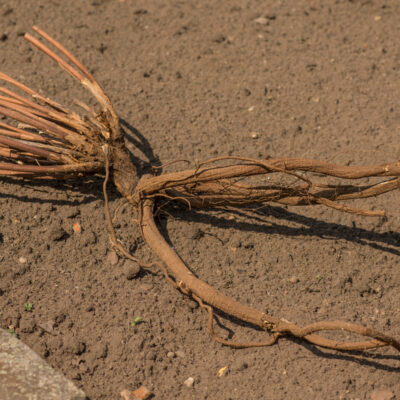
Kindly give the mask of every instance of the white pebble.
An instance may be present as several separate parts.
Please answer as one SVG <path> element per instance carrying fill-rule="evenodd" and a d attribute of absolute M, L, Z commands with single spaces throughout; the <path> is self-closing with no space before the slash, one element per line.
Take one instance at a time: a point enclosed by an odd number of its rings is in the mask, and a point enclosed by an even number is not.
<path fill-rule="evenodd" d="M 263 17 L 260 17 L 256 19 L 255 18 L 254 22 L 259 24 L 266 25 L 268 24 L 268 20 L 267 19 Z"/>
<path fill-rule="evenodd" d="M 25 257 L 21 256 L 19 259 L 19 263 L 24 264 L 28 261 L 27 260 Z"/>
<path fill-rule="evenodd" d="M 194 384 L 194 378 L 192 377 L 190 377 L 184 381 L 184 385 L 188 387 L 188 388 L 192 388 Z"/>

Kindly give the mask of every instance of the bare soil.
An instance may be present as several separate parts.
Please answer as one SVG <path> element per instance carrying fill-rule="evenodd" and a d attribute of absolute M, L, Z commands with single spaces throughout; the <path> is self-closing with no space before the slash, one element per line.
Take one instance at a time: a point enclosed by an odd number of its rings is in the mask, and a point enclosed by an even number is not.
<path fill-rule="evenodd" d="M 89 67 L 111 98 L 124 124 L 129 148 L 143 173 L 151 166 L 178 159 L 199 160 L 230 154 L 252 157 L 295 156 L 363 165 L 399 159 L 400 105 L 400 4 L 398 0 L 200 1 L 196 2 L 139 0 L 33 1 L 11 0 L 0 5 L 0 70 L 67 105 L 75 98 L 86 98 L 81 88 L 47 58 L 34 49 L 22 38 L 34 23 L 53 35 Z M 13 325 L 20 338 L 85 391 L 91 399 L 118 399 L 120 390 L 145 385 L 153 391 L 156 399 L 370 399 L 374 390 L 387 389 L 400 396 L 400 357 L 391 350 L 382 349 L 365 354 L 325 351 L 297 340 L 283 339 L 270 348 L 236 350 L 219 345 L 208 335 L 205 312 L 169 285 L 160 273 L 143 271 L 135 277 L 132 265 L 112 253 L 105 222 L 101 190 L 102 176 L 67 182 L 30 182 L 8 179 L 0 180 L 0 324 L 3 329 Z M 400 337 L 400 214 L 398 191 L 378 198 L 354 202 L 355 206 L 388 210 L 388 219 L 356 217 L 321 207 L 263 207 L 256 212 L 189 211 L 182 207 L 162 209 L 158 217 L 164 233 L 196 275 L 238 300 L 303 325 L 313 321 L 341 319 L 360 323 Z M 146 262 L 155 259 L 140 237 L 129 205 L 110 187 L 112 212 L 119 207 L 116 225 L 123 243 Z M 262 339 L 264 334 L 220 315 L 219 336 L 236 340 Z M 189 377 L 195 378 L 193 389 L 182 384 Z M 83 229 L 79 235 L 72 230 L 77 221 Z M 167 171 L 187 166 L 183 163 L 167 167 Z M 140 315 L 143 322 L 133 327 L 131 322 Z M 221 367 L 228 367 L 226 375 L 218 377 Z M 24 309 L 25 302 L 34 305 L 30 312 Z"/>

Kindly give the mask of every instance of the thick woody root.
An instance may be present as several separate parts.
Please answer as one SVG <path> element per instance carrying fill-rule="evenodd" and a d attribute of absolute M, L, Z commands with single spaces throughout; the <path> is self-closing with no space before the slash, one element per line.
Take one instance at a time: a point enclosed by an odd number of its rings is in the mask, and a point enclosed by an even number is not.
<path fill-rule="evenodd" d="M 281 336 L 290 335 L 320 346 L 340 350 L 363 350 L 390 345 L 400 351 L 400 342 L 384 334 L 355 324 L 339 321 L 320 322 L 302 327 L 246 306 L 226 296 L 195 277 L 161 235 L 154 222 L 153 213 L 154 202 L 158 199 L 166 198 L 172 201 L 180 201 L 191 207 L 238 207 L 249 204 L 261 204 L 271 202 L 292 205 L 323 205 L 347 212 L 370 216 L 385 215 L 382 211 L 360 210 L 338 203 L 338 201 L 372 197 L 400 188 L 400 162 L 360 167 L 338 165 L 312 160 L 285 158 L 258 160 L 241 157 L 222 157 L 201 163 L 194 169 L 151 177 L 145 176 L 138 182 L 136 171 L 125 148 L 117 116 L 109 99 L 90 73 L 79 61 L 60 44 L 38 28 L 33 29 L 45 40 L 57 49 L 67 61 L 28 33 L 25 37 L 89 90 L 100 104 L 100 111 L 96 112 L 84 104 L 77 102 L 87 112 L 84 118 L 0 72 L 0 79 L 26 95 L 20 95 L 6 87 L 0 87 L 0 114 L 23 125 L 15 126 L 0 121 L 0 175 L 22 176 L 26 178 L 66 178 L 106 171 L 104 189 L 107 219 L 110 230 L 112 244 L 126 256 L 140 263 L 126 251 L 116 238 L 108 208 L 106 186 L 110 173 L 119 191 L 140 211 L 142 234 L 145 240 L 166 265 L 168 270 L 161 266 L 168 280 L 196 300 L 208 311 L 210 332 L 220 343 L 235 347 L 249 347 L 271 345 Z M 273 333 L 265 343 L 238 343 L 218 338 L 213 331 L 213 309 L 218 309 L 241 320 Z M 330 330 L 346 331 L 366 337 L 370 340 L 354 342 L 340 342 L 320 336 L 316 332 Z M 328 176 L 350 180 L 375 177 L 381 178 L 381 182 L 369 184 L 336 184 L 314 183 L 315 176 Z M 273 184 L 268 178 L 277 174 L 289 178 L 295 183 L 286 183 L 282 178 Z M 265 174 L 269 176 L 258 184 L 243 181 L 257 175 L 261 180 Z M 223 161 L 228 165 L 219 166 L 214 163 Z M 141 265 L 147 269 L 157 264 Z"/>
<path fill-rule="evenodd" d="M 181 201 L 192 207 L 233 207 L 271 202 L 289 205 L 323 205 L 346 212 L 368 216 L 384 216 L 384 211 L 374 211 L 362 210 L 338 203 L 337 201 L 372 197 L 400 188 L 400 162 L 391 163 L 361 167 L 357 166 L 343 166 L 320 161 L 290 158 L 276 158 L 265 160 L 259 160 L 240 157 L 222 157 L 204 162 L 198 168 L 179 172 L 170 173 L 140 181 L 133 196 L 132 201 L 137 204 L 143 198 L 164 197 Z M 313 183 L 309 177 L 301 174 L 305 173 L 342 178 L 350 180 L 374 177 L 390 178 L 377 183 L 367 185 L 358 184 L 354 185 L 346 184 L 329 185 L 322 183 Z M 257 184 L 247 184 L 242 181 L 249 177 L 276 173 L 290 175 L 299 180 L 301 184 L 283 184 L 282 180 L 275 183 L 268 181 Z M 211 165 L 206 167 L 202 165 L 215 163 L 222 160 L 229 161 L 230 165 L 220 166 Z"/>
<path fill-rule="evenodd" d="M 170 272 L 175 278 L 177 285 L 185 293 L 190 295 L 209 311 L 209 325 L 210 333 L 221 343 L 234 347 L 244 347 L 267 346 L 272 345 L 280 335 L 289 335 L 303 339 L 318 346 L 338 350 L 364 350 L 386 346 L 391 346 L 400 352 L 400 342 L 393 338 L 380 332 L 356 324 L 340 321 L 330 321 L 314 323 L 301 328 L 295 324 L 269 315 L 244 305 L 226 296 L 194 276 L 173 249 L 168 244 L 160 233 L 154 221 L 153 214 L 154 204 L 152 200 L 146 200 L 143 204 L 141 226 L 143 237 L 153 250 L 167 266 Z M 218 309 L 229 315 L 273 333 L 272 337 L 268 341 L 259 343 L 237 343 L 217 338 L 212 328 L 212 308 Z M 341 342 L 326 338 L 315 334 L 315 332 L 332 330 L 345 331 L 368 337 L 372 339 L 367 341 Z"/>

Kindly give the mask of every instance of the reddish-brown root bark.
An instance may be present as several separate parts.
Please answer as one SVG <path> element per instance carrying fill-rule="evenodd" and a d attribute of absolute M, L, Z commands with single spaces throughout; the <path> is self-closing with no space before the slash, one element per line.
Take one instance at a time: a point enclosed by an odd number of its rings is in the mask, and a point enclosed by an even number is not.
<path fill-rule="evenodd" d="M 12 120 L 19 121 L 24 127 L 16 127 L 0 122 L 0 175 L 20 176 L 28 178 L 71 177 L 106 171 L 104 187 L 107 221 L 111 229 L 112 223 L 108 208 L 106 187 L 110 172 L 117 188 L 139 211 L 141 218 L 141 228 L 144 239 L 165 264 L 170 272 L 164 272 L 168 280 L 176 285 L 185 293 L 192 296 L 208 313 L 208 324 L 211 335 L 220 343 L 235 347 L 271 346 L 279 337 L 289 335 L 300 338 L 319 346 L 339 350 L 364 350 L 378 347 L 391 346 L 400 351 L 400 345 L 397 340 L 383 333 L 356 324 L 340 321 L 317 322 L 303 327 L 256 310 L 228 297 L 193 275 L 178 255 L 167 243 L 160 233 L 154 221 L 153 210 L 155 201 L 160 197 L 182 202 L 190 207 L 238 207 L 252 203 L 259 204 L 270 202 L 291 205 L 323 205 L 342 211 L 369 216 L 381 216 L 384 212 L 361 210 L 337 202 L 341 201 L 376 196 L 400 188 L 400 161 L 369 166 L 344 166 L 321 161 L 292 158 L 276 158 L 265 160 L 257 160 L 244 157 L 220 157 L 203 162 L 193 169 L 150 177 L 144 177 L 138 182 L 136 171 L 125 148 L 117 116 L 109 99 L 89 71 L 63 46 L 38 28 L 34 27 L 35 31 L 62 54 L 62 58 L 40 41 L 27 33 L 26 39 L 46 54 L 90 91 L 101 106 L 101 112 L 96 112 L 84 104 L 77 102 L 89 114 L 84 118 L 36 92 L 6 75 L 0 72 L 0 80 L 31 97 L 22 96 L 7 88 L 0 86 L 0 113 Z M 213 309 L 218 309 L 245 322 L 269 331 L 271 335 L 267 341 L 259 343 L 237 343 L 216 337 L 213 327 Z M 371 338 L 365 341 L 341 342 L 323 337 L 315 332 L 333 330 L 344 331 Z M 368 184 L 327 184 L 323 182 L 312 182 L 320 175 L 350 180 L 375 177 L 382 178 L 380 182 Z M 281 179 L 274 183 L 267 180 L 256 184 L 243 182 L 247 178 L 257 176 L 262 180 L 266 174 L 281 175 Z M 110 228 L 112 244 L 126 256 L 140 263 L 124 249 Z M 217 166 L 216 162 L 225 162 L 229 165 Z M 286 177 L 292 180 L 286 184 Z M 174 282 L 168 274 L 174 277 Z"/>
<path fill-rule="evenodd" d="M 400 351 L 400 343 L 393 338 L 377 331 L 354 324 L 340 321 L 332 321 L 315 323 L 302 328 L 294 324 L 266 314 L 243 304 L 226 296 L 194 276 L 174 250 L 168 244 L 159 231 L 154 221 L 153 215 L 154 201 L 147 198 L 142 205 L 142 213 L 141 228 L 144 239 L 152 249 L 168 267 L 170 273 L 174 276 L 179 287 L 186 293 L 207 304 L 241 320 L 269 331 L 281 334 L 288 334 L 303 339 L 319 346 L 339 350 L 363 350 L 385 346 L 391 346 Z M 346 331 L 373 338 L 373 340 L 358 342 L 340 342 L 313 334 L 324 330 L 333 330 Z M 272 340 L 264 345 L 272 345 Z M 238 347 L 246 347 L 242 343 Z"/>

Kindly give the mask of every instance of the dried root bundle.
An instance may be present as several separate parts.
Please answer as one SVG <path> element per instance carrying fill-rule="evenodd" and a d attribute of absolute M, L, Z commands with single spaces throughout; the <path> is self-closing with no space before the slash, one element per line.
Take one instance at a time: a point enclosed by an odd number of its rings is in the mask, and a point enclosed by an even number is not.
<path fill-rule="evenodd" d="M 56 48 L 64 58 L 58 55 L 40 41 L 27 34 L 27 39 L 56 62 L 90 91 L 99 103 L 100 109 L 96 111 L 81 103 L 77 103 L 86 111 L 83 118 L 0 72 L 0 78 L 8 87 L 0 87 L 0 114 L 21 124 L 16 126 L 0 121 L 0 175 L 14 175 L 29 178 L 66 178 L 89 174 L 106 172 L 105 188 L 110 174 L 122 195 L 126 197 L 139 212 L 141 231 L 144 239 L 166 266 L 157 264 L 163 271 L 168 281 L 186 294 L 193 297 L 209 314 L 208 324 L 211 335 L 223 344 L 235 347 L 248 347 L 272 345 L 280 336 L 291 335 L 319 346 L 340 350 L 363 350 L 385 346 L 391 346 L 400 351 L 400 342 L 380 332 L 356 324 L 340 321 L 319 322 L 303 327 L 256 310 L 226 296 L 194 276 L 175 251 L 161 235 L 154 220 L 155 202 L 161 198 L 184 203 L 189 207 L 239 207 L 250 204 L 276 203 L 290 205 L 324 205 L 341 211 L 368 216 L 382 216 L 385 212 L 355 209 L 338 201 L 376 196 L 400 188 L 400 161 L 378 165 L 358 167 L 338 165 L 321 161 L 290 158 L 272 158 L 265 160 L 257 160 L 243 157 L 222 157 L 206 161 L 189 170 L 152 176 L 143 176 L 140 180 L 126 150 L 117 116 L 107 96 L 87 69 L 60 44 L 38 28 L 33 29 L 45 40 Z M 218 338 L 213 331 L 213 309 L 218 309 L 230 315 L 270 332 L 268 340 L 260 343 L 237 343 Z M 366 341 L 340 342 L 315 334 L 319 331 L 345 331 L 368 337 Z M 369 184 L 329 184 L 315 180 L 321 176 L 352 180 L 370 177 L 381 177 L 380 182 Z M 106 210 L 112 243 L 125 255 L 132 258 L 116 240 L 107 206 L 107 194 L 105 189 Z M 270 180 L 277 174 L 287 179 Z M 15 89 L 21 91 L 24 95 L 16 94 Z M 260 180 L 254 183 L 254 177 Z"/>

